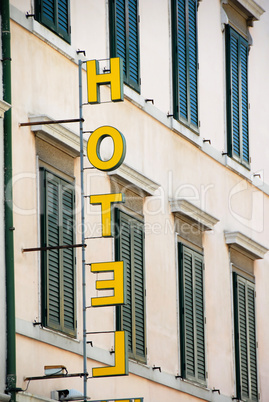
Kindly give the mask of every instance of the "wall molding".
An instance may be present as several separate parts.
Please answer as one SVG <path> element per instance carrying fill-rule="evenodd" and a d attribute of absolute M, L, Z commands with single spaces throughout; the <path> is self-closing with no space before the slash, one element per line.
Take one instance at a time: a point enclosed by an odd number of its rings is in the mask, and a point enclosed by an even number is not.
<path fill-rule="evenodd" d="M 147 177 L 133 168 L 123 163 L 119 168 L 113 171 L 107 173 L 113 180 L 118 181 L 122 184 L 128 186 L 130 185 L 135 187 L 144 192 L 146 196 L 151 196 L 155 194 L 155 192 L 160 186 L 159 184 Z"/>
<path fill-rule="evenodd" d="M 214 226 L 219 220 L 214 217 L 196 206 L 185 199 L 173 199 L 169 201 L 170 205 L 171 211 L 174 214 L 178 217 L 186 221 L 191 225 L 198 228 L 201 231 L 205 231 L 212 230 Z"/>
<path fill-rule="evenodd" d="M 4 113 L 11 108 L 11 105 L 8 103 L 2 100 L 0 100 L 0 118 L 4 118 Z"/>
<path fill-rule="evenodd" d="M 269 249 L 260 244 L 256 242 L 250 238 L 239 232 L 225 232 L 224 234 L 225 236 L 226 244 L 230 247 L 244 254 L 248 257 L 253 260 L 265 258 L 264 257 L 265 254 L 268 250 Z"/>
<path fill-rule="evenodd" d="M 38 125 L 31 126 L 31 130 L 37 137 L 46 142 L 56 147 L 69 155 L 74 158 L 80 156 L 80 136 L 64 126 L 58 123 L 54 124 L 42 124 L 43 120 L 45 122 L 55 120 L 45 115 L 40 115 L 36 116 L 29 116 L 29 122 L 42 122 Z M 86 150 L 86 141 L 84 141 L 84 147 Z"/>

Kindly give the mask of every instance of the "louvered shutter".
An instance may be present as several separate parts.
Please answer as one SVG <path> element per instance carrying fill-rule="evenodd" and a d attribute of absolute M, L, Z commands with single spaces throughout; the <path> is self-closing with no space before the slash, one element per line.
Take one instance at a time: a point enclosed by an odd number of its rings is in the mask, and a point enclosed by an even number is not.
<path fill-rule="evenodd" d="M 64 328 L 73 331 L 75 330 L 75 296 L 74 285 L 75 281 L 74 274 L 74 248 L 61 249 L 62 256 L 63 278 L 63 288 Z M 69 184 L 61 186 L 62 194 L 61 200 L 62 204 L 62 245 L 70 245 L 74 244 L 74 220 L 73 216 L 74 212 L 74 189 Z"/>
<path fill-rule="evenodd" d="M 121 57 L 123 62 L 124 82 L 139 92 L 140 88 L 139 61 L 139 42 L 138 19 L 138 0 L 110 0 L 109 6 L 110 16 L 110 48 L 111 57 Z"/>
<path fill-rule="evenodd" d="M 50 250 L 46 252 L 48 261 L 47 262 L 48 288 L 48 323 L 52 323 L 60 328 L 60 261 L 59 250 Z M 59 199 L 58 182 L 52 178 L 46 176 L 47 198 L 47 241 L 46 243 L 48 247 L 59 245 L 60 236 L 59 231 Z"/>
<path fill-rule="evenodd" d="M 145 356 L 145 331 L 144 324 L 145 326 L 144 303 L 144 277 L 143 262 L 144 240 L 144 235 L 143 226 L 140 222 L 136 222 L 132 228 L 133 257 L 134 275 L 134 290 L 135 296 L 134 300 L 135 318 L 135 331 L 136 351 L 136 355 L 143 357 Z"/>
<path fill-rule="evenodd" d="M 247 75 L 248 69 L 248 46 L 246 41 L 240 39 L 240 59 L 241 63 L 240 67 L 241 79 L 241 107 L 242 123 L 241 121 L 242 129 L 242 156 L 244 161 L 248 163 L 249 161 L 249 150 L 248 127 L 248 73 Z"/>
<path fill-rule="evenodd" d="M 190 380 L 201 383 L 205 383 L 206 376 L 205 361 L 205 349 L 204 326 L 204 307 L 203 284 L 203 257 L 198 253 L 179 243 L 179 262 L 180 298 L 180 319 L 181 341 L 181 365 L 183 377 Z"/>
<path fill-rule="evenodd" d="M 123 62 L 123 71 L 125 76 L 127 76 L 126 55 L 126 17 L 125 4 L 125 0 L 116 0 L 116 52 L 114 56 L 121 57 Z"/>
<path fill-rule="evenodd" d="M 199 381 L 205 381 L 206 376 L 205 361 L 205 339 L 204 332 L 205 334 L 204 323 L 204 304 L 203 281 L 203 260 L 201 255 L 194 253 L 194 270 L 195 274 L 194 285 L 195 314 L 196 338 L 196 375 Z"/>
<path fill-rule="evenodd" d="M 239 63 L 238 58 L 238 42 L 237 38 L 232 35 L 231 38 L 231 80 L 232 88 L 231 86 L 232 104 L 232 123 L 233 153 L 240 157 L 240 131 L 239 100 L 239 74 L 238 67 Z"/>
<path fill-rule="evenodd" d="M 256 334 L 255 313 L 255 293 L 254 284 L 234 273 L 233 275 L 234 283 L 235 321 L 235 336 L 236 358 L 237 393 L 237 397 L 245 401 L 258 401 L 257 368 Z"/>
<path fill-rule="evenodd" d="M 130 83 L 133 83 L 134 87 L 139 87 L 139 64 L 138 41 L 138 12 L 137 8 L 138 8 L 137 0 L 128 0 L 128 24 L 129 22 L 128 31 L 128 51 L 129 73 L 129 77 Z"/>
<path fill-rule="evenodd" d="M 68 334 L 74 337 L 75 333 L 75 272 L 74 249 L 49 250 L 42 253 L 42 289 L 43 319 L 44 325 Z M 44 184 L 41 195 L 42 197 L 41 235 L 42 245 L 48 247 L 74 244 L 74 190 L 71 184 L 52 174 L 45 170 L 41 170 L 41 184 Z"/>
<path fill-rule="evenodd" d="M 132 265 L 131 254 L 131 230 L 130 226 L 129 221 L 119 214 L 119 218 L 118 222 L 119 226 L 119 234 L 120 238 L 118 238 L 120 250 L 118 259 L 124 261 L 124 264 L 126 276 L 126 301 L 125 305 L 121 309 L 121 326 L 118 330 L 124 330 L 128 332 L 128 346 L 129 352 L 133 353 L 133 342 L 132 307 L 132 286 L 133 288 L 132 279 L 132 270 L 131 263 Z"/>
<path fill-rule="evenodd" d="M 197 90 L 197 29 L 196 25 L 197 8 L 197 4 L 195 0 L 188 0 L 188 20 L 189 34 L 188 38 L 189 42 L 188 41 L 189 61 L 189 82 L 190 114 L 190 121 L 194 126 L 198 127 L 198 113 Z"/>
<path fill-rule="evenodd" d="M 123 260 L 126 272 L 126 301 L 125 305 L 121 307 L 117 307 L 117 330 L 124 330 L 128 332 L 128 338 L 129 356 L 138 360 L 145 361 L 145 323 L 144 278 L 144 264 L 143 260 L 144 244 L 144 238 L 143 223 L 116 209 L 116 227 L 117 229 L 115 238 L 116 250 L 116 256 L 117 260 Z"/>
<path fill-rule="evenodd" d="M 66 35 L 68 35 L 69 31 L 69 1 L 67 0 L 58 0 L 58 25 L 59 31 L 64 31 L 62 32 Z"/>
<path fill-rule="evenodd" d="M 243 162 L 247 164 L 249 163 L 249 148 L 248 125 L 248 46 L 247 41 L 236 32 L 231 27 L 227 26 L 226 42 L 227 50 L 226 54 L 227 60 L 227 117 L 228 121 L 227 123 L 230 147 L 229 152 L 230 156 L 235 156 Z"/>
<path fill-rule="evenodd" d="M 42 9 L 42 13 L 45 18 L 47 18 L 55 24 L 56 9 L 55 8 L 55 0 L 43 0 Z"/>
<path fill-rule="evenodd" d="M 187 51 L 186 28 L 186 11 L 185 0 L 178 0 L 178 23 L 177 21 L 178 27 L 178 38 L 177 36 L 178 44 L 178 67 L 179 95 L 178 93 L 179 99 L 179 108 L 180 116 L 182 116 L 186 119 L 188 119 L 188 102 L 187 71 Z"/>
<path fill-rule="evenodd" d="M 65 40 L 70 43 L 70 9 L 69 0 L 35 0 L 35 18 L 44 25 L 56 33 L 60 36 Z"/>
<path fill-rule="evenodd" d="M 198 124 L 198 63 L 197 40 L 197 4 L 196 0 L 172 0 L 173 18 L 172 17 L 173 41 L 173 70 L 174 92 L 174 117 L 178 119 L 182 118 L 185 121 L 190 125 L 197 128 Z"/>

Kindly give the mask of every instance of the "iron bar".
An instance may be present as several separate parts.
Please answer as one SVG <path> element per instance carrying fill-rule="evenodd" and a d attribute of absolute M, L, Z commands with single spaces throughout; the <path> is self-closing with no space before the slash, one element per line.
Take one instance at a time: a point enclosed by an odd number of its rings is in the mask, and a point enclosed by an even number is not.
<path fill-rule="evenodd" d="M 53 250 L 69 248 L 75 248 L 82 247 L 84 248 L 88 246 L 85 244 L 74 244 L 76 245 L 71 245 L 53 246 L 43 247 L 31 248 L 27 248 L 22 250 L 22 252 L 26 252 L 41 251 Z"/>
<path fill-rule="evenodd" d="M 33 122 L 19 123 L 19 126 L 22 127 L 27 126 L 42 125 L 55 124 L 66 123 L 70 123 L 81 122 L 81 117 L 76 119 L 67 119 L 57 120 L 41 121 Z M 83 119 L 82 119 L 83 122 L 85 120 Z"/>
<path fill-rule="evenodd" d="M 85 240 L 96 239 L 113 239 L 113 236 L 98 236 L 94 237 L 95 236 L 91 237 L 85 237 Z"/>
<path fill-rule="evenodd" d="M 88 377 L 88 373 L 74 373 L 72 374 L 64 374 L 52 375 L 48 375 L 32 377 L 26 377 L 25 376 L 24 381 L 30 381 L 39 380 L 48 379 L 63 378 L 80 377 L 85 377 L 86 374 Z"/>
<path fill-rule="evenodd" d="M 115 333 L 115 331 L 95 331 L 91 332 L 86 332 L 87 335 L 96 334 L 102 334 L 111 333 Z"/>

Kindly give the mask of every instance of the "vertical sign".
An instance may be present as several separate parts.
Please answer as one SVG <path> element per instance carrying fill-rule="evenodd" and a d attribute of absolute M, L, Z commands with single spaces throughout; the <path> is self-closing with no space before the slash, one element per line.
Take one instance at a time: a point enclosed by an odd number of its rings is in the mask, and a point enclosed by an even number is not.
<path fill-rule="evenodd" d="M 115 128 L 110 126 L 103 126 L 98 128 L 90 135 L 87 146 L 87 156 L 90 163 L 99 170 L 104 171 L 111 171 L 116 169 L 122 164 L 126 154 L 126 144 L 124 136 Z M 99 86 L 105 84 L 110 84 L 112 101 L 123 101 L 123 84 L 122 63 L 120 58 L 110 59 L 110 73 L 98 74 L 99 66 L 96 60 L 87 61 L 88 102 L 92 104 L 100 103 L 100 99 Z M 125 284 L 124 265 L 123 261 L 111 262 L 91 263 L 91 272 L 96 273 L 113 272 L 113 279 L 107 280 L 96 280 L 96 290 L 112 290 L 114 295 L 103 297 L 95 297 L 91 299 L 91 303 L 92 307 L 97 307 L 112 306 L 124 304 L 125 294 Z M 115 366 L 96 367 L 92 369 L 92 377 L 102 377 L 128 375 L 128 348 L 127 333 L 124 331 L 114 331 L 115 359 Z M 90 195 L 90 204 L 101 205 L 102 237 L 109 237 L 112 235 L 111 224 L 111 205 L 115 203 L 120 203 L 124 202 L 124 195 L 120 193 L 115 194 Z M 109 160 L 105 161 L 101 160 L 100 150 L 101 142 L 105 137 L 110 137 L 114 145 L 114 150 L 113 154 Z"/>

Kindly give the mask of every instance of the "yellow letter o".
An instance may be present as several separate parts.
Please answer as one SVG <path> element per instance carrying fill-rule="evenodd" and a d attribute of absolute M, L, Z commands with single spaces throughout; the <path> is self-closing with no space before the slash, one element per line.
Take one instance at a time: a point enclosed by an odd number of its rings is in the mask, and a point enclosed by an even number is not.
<path fill-rule="evenodd" d="M 124 160 L 126 152 L 126 143 L 125 138 L 116 128 L 109 126 L 103 126 L 96 129 L 90 136 L 87 145 L 87 154 L 89 162 L 95 167 L 99 170 L 104 171 L 111 171 L 118 168 Z M 100 154 L 100 147 L 102 140 L 109 136 L 112 138 L 114 145 L 114 151 L 112 157 L 107 161 L 102 161 Z"/>

